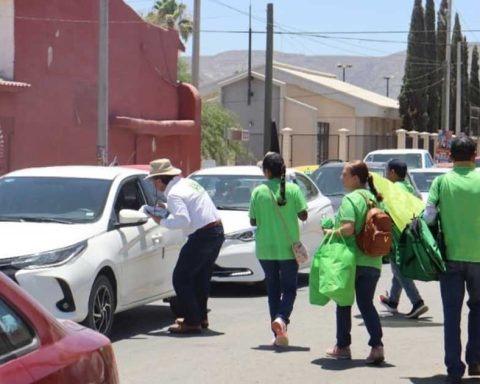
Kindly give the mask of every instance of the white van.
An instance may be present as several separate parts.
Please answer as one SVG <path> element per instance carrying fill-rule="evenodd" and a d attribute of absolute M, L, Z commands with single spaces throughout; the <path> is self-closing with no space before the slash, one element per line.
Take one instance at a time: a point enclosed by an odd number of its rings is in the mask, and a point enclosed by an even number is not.
<path fill-rule="evenodd" d="M 405 161 L 409 169 L 422 168 L 429 168 L 434 166 L 434 162 L 430 154 L 427 150 L 421 149 L 383 149 L 369 152 L 365 157 L 363 161 L 366 162 L 387 162 L 392 159 L 399 159 Z"/>

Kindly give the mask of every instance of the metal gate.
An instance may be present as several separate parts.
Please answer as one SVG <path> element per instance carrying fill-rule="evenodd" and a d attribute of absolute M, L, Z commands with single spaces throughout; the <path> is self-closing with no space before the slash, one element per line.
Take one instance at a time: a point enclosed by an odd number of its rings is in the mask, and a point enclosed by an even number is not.
<path fill-rule="evenodd" d="M 329 144 L 330 134 L 329 136 L 330 128 L 330 124 L 325 122 L 317 122 L 317 164 L 321 164 L 325 160 L 329 159 Z"/>

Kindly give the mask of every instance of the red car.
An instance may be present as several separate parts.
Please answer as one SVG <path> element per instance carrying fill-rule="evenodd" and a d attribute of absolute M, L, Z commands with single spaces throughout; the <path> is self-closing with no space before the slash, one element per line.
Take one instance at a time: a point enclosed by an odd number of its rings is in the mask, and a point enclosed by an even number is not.
<path fill-rule="evenodd" d="M 0 383 L 16 384 L 39 383 L 49 384 L 64 383 L 98 383 L 115 384 L 119 382 L 115 359 L 111 343 L 107 338 L 100 334 L 70 321 L 59 321 L 51 315 L 30 296 L 4 274 L 0 272 Z"/>

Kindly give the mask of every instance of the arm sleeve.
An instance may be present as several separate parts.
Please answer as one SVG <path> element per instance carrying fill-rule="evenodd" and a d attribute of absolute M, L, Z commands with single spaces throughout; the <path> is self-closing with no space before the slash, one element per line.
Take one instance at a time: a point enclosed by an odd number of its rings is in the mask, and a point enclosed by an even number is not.
<path fill-rule="evenodd" d="M 257 194 L 255 189 L 252 193 L 250 201 L 249 212 L 249 218 L 252 219 L 256 219 L 255 205 L 256 201 L 256 196 Z"/>
<path fill-rule="evenodd" d="M 430 188 L 428 197 L 427 202 L 427 204 L 431 204 L 435 206 L 438 205 L 439 199 L 439 193 L 440 179 L 444 176 L 440 176 L 435 178 Z"/>
<path fill-rule="evenodd" d="M 168 218 L 161 220 L 160 224 L 165 227 L 171 229 L 179 229 L 188 228 L 191 222 L 191 221 L 186 204 L 180 196 L 173 195 L 169 195 L 167 199 L 167 203 L 170 214 Z"/>
<path fill-rule="evenodd" d="M 296 185 L 295 192 L 295 204 L 296 212 L 298 213 L 309 210 L 308 209 L 308 208 L 305 198 L 301 189 L 297 186 Z"/>
<path fill-rule="evenodd" d="M 437 206 L 433 204 L 428 202 L 424 211 L 423 216 L 424 219 L 428 226 L 429 225 L 434 224 L 438 214 Z"/>
<path fill-rule="evenodd" d="M 338 221 L 339 223 L 346 222 L 354 222 L 355 224 L 356 219 L 355 214 L 355 210 L 353 205 L 349 198 L 345 197 L 342 200 L 341 204 L 338 211 Z"/>

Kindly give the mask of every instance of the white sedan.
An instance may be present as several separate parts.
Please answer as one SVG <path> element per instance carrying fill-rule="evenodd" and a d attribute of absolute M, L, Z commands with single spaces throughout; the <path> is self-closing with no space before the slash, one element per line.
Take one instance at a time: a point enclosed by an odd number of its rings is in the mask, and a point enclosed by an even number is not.
<path fill-rule="evenodd" d="M 203 169 L 189 176 L 201 184 L 208 192 L 220 212 L 225 231 L 226 237 L 215 266 L 212 280 L 219 282 L 259 282 L 264 280 L 265 275 L 255 254 L 255 228 L 250 226 L 248 212 L 251 192 L 257 186 L 265 182 L 265 178 L 260 168 L 255 166 L 229 166 Z M 303 192 L 308 203 L 308 220 L 304 223 L 300 223 L 301 240 L 306 246 L 312 256 L 321 241 L 323 234 L 320 224 L 322 219 L 328 217 L 334 218 L 334 213 L 330 200 L 323 196 L 311 179 L 301 172 L 289 168 L 287 172 L 287 179 L 298 184 Z M 308 263 L 301 268 L 309 268 Z"/>
<path fill-rule="evenodd" d="M 414 181 L 416 185 L 422 196 L 422 200 L 426 203 L 431 185 L 436 177 L 452 170 L 451 168 L 440 168 L 433 167 L 429 168 L 420 168 L 409 170 L 410 176 Z"/>
<path fill-rule="evenodd" d="M 168 230 L 157 225 L 139 209 L 145 204 L 154 205 L 159 196 L 150 182 L 144 180 L 147 171 L 117 167 L 72 166 L 33 168 L 16 171 L 0 177 L 0 232 L 2 237 L 0 252 L 0 269 L 38 300 L 56 317 L 81 322 L 104 334 L 108 334 L 112 326 L 114 313 L 160 299 L 173 298 L 172 273 L 185 238 L 181 231 Z"/>

